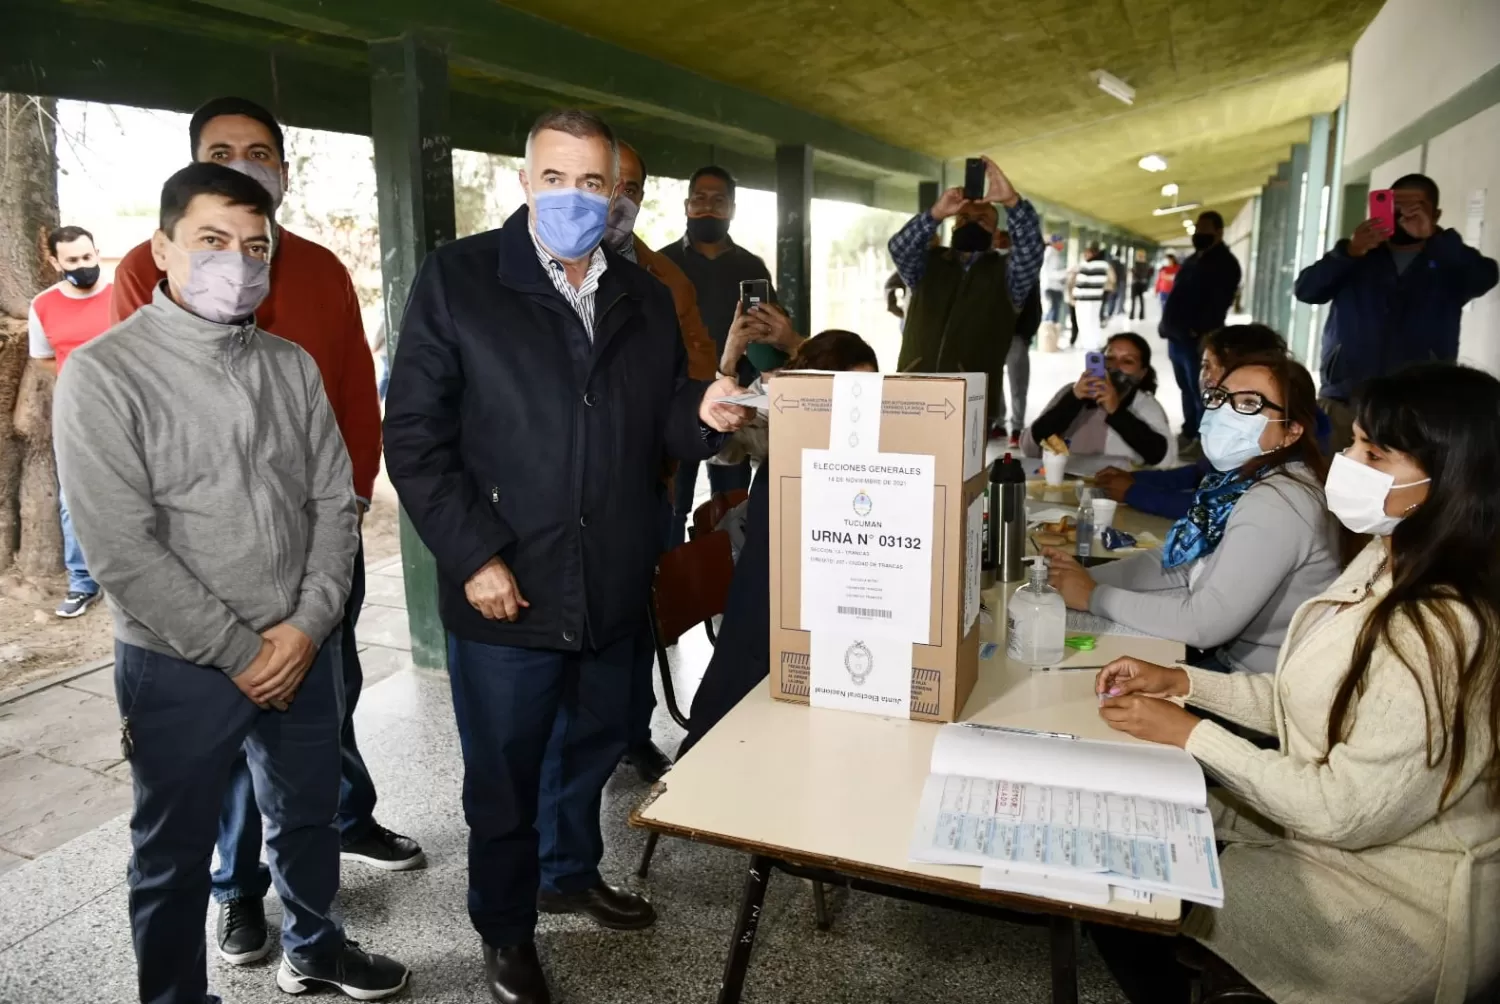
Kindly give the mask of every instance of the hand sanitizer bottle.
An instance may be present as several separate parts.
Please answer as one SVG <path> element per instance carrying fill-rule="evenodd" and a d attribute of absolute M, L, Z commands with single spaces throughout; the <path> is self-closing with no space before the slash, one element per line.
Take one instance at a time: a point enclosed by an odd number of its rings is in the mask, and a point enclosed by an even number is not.
<path fill-rule="evenodd" d="M 1010 600 L 1007 611 L 1007 650 L 1009 656 L 1036 669 L 1058 665 L 1065 658 L 1066 606 L 1060 594 L 1049 585 L 1049 567 L 1044 557 L 1039 556 L 1025 559 L 1032 562 L 1028 583 L 1017 590 Z"/>

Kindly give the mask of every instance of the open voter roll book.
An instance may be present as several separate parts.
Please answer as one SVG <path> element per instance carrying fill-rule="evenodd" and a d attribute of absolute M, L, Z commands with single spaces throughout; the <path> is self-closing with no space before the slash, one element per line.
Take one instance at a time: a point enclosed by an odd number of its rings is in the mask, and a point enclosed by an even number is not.
<path fill-rule="evenodd" d="M 1222 878 L 1202 769 L 1185 750 L 1153 744 L 1100 741 L 964 723 L 943 726 L 934 744 L 930 773 L 922 792 L 910 853 L 912 861 L 980 866 L 982 887 L 1089 905 L 1105 905 L 1113 899 L 1149 900 L 1156 893 L 1217 907 L 1223 904 Z"/>

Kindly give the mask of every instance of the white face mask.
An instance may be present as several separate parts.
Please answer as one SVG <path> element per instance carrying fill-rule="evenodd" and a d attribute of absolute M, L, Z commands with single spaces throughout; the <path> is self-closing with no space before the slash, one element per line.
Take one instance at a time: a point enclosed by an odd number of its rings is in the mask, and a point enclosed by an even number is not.
<path fill-rule="evenodd" d="M 1353 460 L 1342 454 L 1335 454 L 1325 488 L 1327 507 L 1351 533 L 1389 536 L 1402 521 L 1405 516 L 1388 516 L 1385 511 L 1386 498 L 1392 490 L 1430 483 L 1430 478 L 1396 486 L 1394 476 Z"/>

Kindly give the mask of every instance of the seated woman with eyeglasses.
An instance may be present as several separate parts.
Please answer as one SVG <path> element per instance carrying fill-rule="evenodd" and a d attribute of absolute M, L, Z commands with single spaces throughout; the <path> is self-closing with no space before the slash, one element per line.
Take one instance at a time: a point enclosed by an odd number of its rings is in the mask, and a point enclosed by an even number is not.
<path fill-rule="evenodd" d="M 1103 668 L 1096 681 L 1102 719 L 1136 738 L 1182 747 L 1223 785 L 1210 791 L 1226 895 L 1222 909 L 1192 908 L 1183 931 L 1211 954 L 1203 973 L 1225 968 L 1278 1002 L 1478 1004 L 1500 990 L 1500 493 L 1500 381 L 1480 370 L 1431 362 L 1370 381 L 1356 396 L 1353 446 L 1334 460 L 1326 485 L 1328 509 L 1352 532 L 1376 537 L 1332 586 L 1297 611 L 1274 677 L 1218 674 L 1122 659 Z M 1190 990 L 1176 940 L 1099 927 L 1093 939 L 1132 1004 L 1188 1004 Z M 1197 708 L 1280 738 L 1280 749 L 1264 750 L 1194 712 Z"/>
<path fill-rule="evenodd" d="M 1237 367 L 1203 395 L 1206 412 L 1200 427 L 1203 450 L 1215 470 L 1201 481 L 1188 512 L 1173 525 L 1162 549 L 1086 570 L 1067 553 L 1051 550 L 1052 582 L 1071 609 L 1090 611 L 1140 631 L 1181 642 L 1200 651 L 1191 655 L 1198 664 L 1223 671 L 1272 672 L 1292 616 L 1300 604 L 1322 592 L 1340 573 L 1337 533 L 1326 511 L 1322 485 L 1328 466 L 1312 434 L 1316 424 L 1315 388 L 1309 373 L 1286 356 L 1272 362 Z"/>
<path fill-rule="evenodd" d="M 1176 446 L 1165 411 L 1155 397 L 1157 375 L 1151 364 L 1151 348 L 1139 334 L 1121 333 L 1109 339 L 1104 352 L 1107 378 L 1099 378 L 1085 371 L 1075 383 L 1061 388 L 1023 437 L 1022 448 L 1025 456 L 1041 457 L 1040 443 L 1055 434 L 1068 443 L 1070 456 L 1080 458 L 1068 464 L 1075 473 L 1091 473 L 1106 463 L 1173 466 L 1176 462 Z"/>
<path fill-rule="evenodd" d="M 1138 511 L 1175 520 L 1187 513 L 1199 482 L 1214 469 L 1205 458 L 1196 463 L 1178 467 L 1132 471 L 1113 466 L 1102 469 L 1096 475 L 1096 485 L 1109 498 L 1125 504 Z M 1226 372 L 1250 363 L 1276 359 L 1286 354 L 1288 348 L 1279 334 L 1265 324 L 1230 325 L 1206 335 L 1201 342 L 1200 384 L 1205 390 L 1216 386 Z M 1323 446 L 1327 418 L 1320 413 L 1319 442 Z"/>

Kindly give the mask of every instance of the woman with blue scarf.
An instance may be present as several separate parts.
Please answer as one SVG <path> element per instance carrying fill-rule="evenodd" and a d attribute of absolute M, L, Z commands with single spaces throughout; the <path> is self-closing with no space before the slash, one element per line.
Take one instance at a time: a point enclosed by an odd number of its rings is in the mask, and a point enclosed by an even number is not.
<path fill-rule="evenodd" d="M 1320 594 L 1340 574 L 1337 531 L 1327 512 L 1322 489 L 1328 465 L 1315 440 L 1317 408 L 1313 379 L 1299 363 L 1286 359 L 1274 363 L 1240 366 L 1204 393 L 1203 450 L 1214 470 L 1203 478 L 1185 515 L 1173 525 L 1163 549 L 1087 570 L 1065 553 L 1048 551 L 1053 564 L 1052 580 L 1071 609 L 1086 610 L 1146 633 L 1180 641 L 1201 652 L 1194 660 L 1208 668 L 1272 673 L 1294 611 L 1305 601 Z"/>

